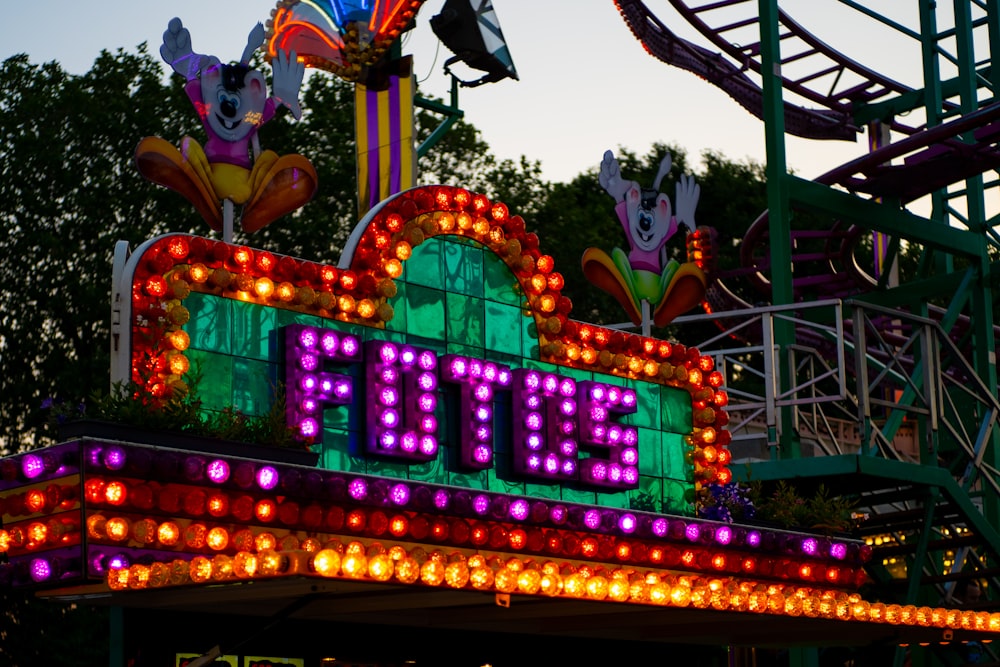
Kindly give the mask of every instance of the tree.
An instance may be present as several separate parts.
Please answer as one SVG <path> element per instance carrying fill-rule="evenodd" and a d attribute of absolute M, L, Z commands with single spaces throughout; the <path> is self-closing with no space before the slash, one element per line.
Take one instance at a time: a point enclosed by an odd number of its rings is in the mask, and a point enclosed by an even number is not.
<path fill-rule="evenodd" d="M 107 385 L 110 266 L 115 241 L 122 238 L 134 244 L 165 229 L 188 230 L 191 225 L 172 202 L 173 194 L 147 188 L 130 163 L 137 138 L 193 126 L 178 100 L 163 94 L 162 69 L 141 47 L 137 54 L 102 52 L 87 75 L 69 76 L 55 63 L 32 65 L 24 55 L 5 60 L 0 70 L 0 213 L 4 232 L 0 238 L 0 252 L 7 259 L 1 271 L 7 287 L 0 296 L 0 353 L 4 366 L 0 379 L 0 451 L 10 451 L 37 442 L 41 400 L 65 387 Z"/>
<path fill-rule="evenodd" d="M 595 247 L 608 251 L 615 246 L 627 249 L 627 239 L 614 212 L 614 201 L 599 184 L 599 155 L 594 166 L 567 184 L 554 184 L 538 215 L 538 227 L 548 242 L 542 248 L 553 255 L 556 268 L 566 277 L 565 293 L 574 303 L 572 317 L 579 320 L 604 324 L 626 322 L 626 316 L 619 304 L 609 295 L 590 285 L 582 274 L 581 258 L 586 248 Z M 623 178 L 636 181 L 646 188 L 651 186 L 663 156 L 669 151 L 672 155 L 673 168 L 659 189 L 674 201 L 674 184 L 679 174 L 692 172 L 702 189 L 696 216 L 697 224 L 711 226 L 717 230 L 719 251 L 718 265 L 721 272 L 738 266 L 737 248 L 751 222 L 766 208 L 766 184 L 763 166 L 752 161 L 734 162 L 715 152 L 705 152 L 702 156 L 702 170 L 693 169 L 683 148 L 655 143 L 643 157 L 621 148 L 615 153 Z M 685 235 L 689 230 L 682 229 L 666 243 L 669 257 L 686 262 Z M 654 332 L 660 336 L 667 336 L 673 332 L 669 329 Z"/>
<path fill-rule="evenodd" d="M 7 260 L 0 268 L 6 287 L 0 297 L 0 454 L 45 443 L 43 400 L 108 386 L 111 260 L 115 241 L 127 240 L 132 247 L 165 231 L 210 234 L 197 212 L 177 194 L 144 180 L 132 165 L 134 148 L 143 136 L 158 136 L 176 144 L 186 134 L 203 141 L 203 131 L 176 75 L 166 81 L 162 64 L 141 45 L 136 53 L 101 53 L 88 73 L 72 77 L 56 63 L 32 65 L 26 56 L 13 56 L 2 63 L 0 89 L 0 251 Z M 301 152 L 312 161 L 319 175 L 319 190 L 311 203 L 249 238 L 238 233 L 235 240 L 283 254 L 335 262 L 357 221 L 353 86 L 318 71 L 310 76 L 302 93 L 303 120 L 295 122 L 285 110 L 261 129 L 261 145 L 281 153 Z M 547 191 L 537 163 L 496 161 L 474 126 L 459 122 L 421 165 L 428 179 L 477 189 L 508 203 L 514 211 L 530 206 Z M 418 137 L 427 137 L 437 120 L 418 114 Z"/>

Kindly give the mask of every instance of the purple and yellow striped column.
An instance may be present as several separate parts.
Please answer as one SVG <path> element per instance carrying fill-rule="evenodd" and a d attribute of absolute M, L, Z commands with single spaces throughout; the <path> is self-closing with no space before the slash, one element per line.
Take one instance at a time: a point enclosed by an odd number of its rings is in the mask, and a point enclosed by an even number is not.
<path fill-rule="evenodd" d="M 359 208 L 360 218 L 381 200 L 416 185 L 416 159 L 413 102 L 414 90 L 412 74 L 412 58 L 408 56 L 392 62 L 390 71 L 382 70 L 379 76 L 370 76 L 363 82 L 356 83 L 355 105 Z"/>

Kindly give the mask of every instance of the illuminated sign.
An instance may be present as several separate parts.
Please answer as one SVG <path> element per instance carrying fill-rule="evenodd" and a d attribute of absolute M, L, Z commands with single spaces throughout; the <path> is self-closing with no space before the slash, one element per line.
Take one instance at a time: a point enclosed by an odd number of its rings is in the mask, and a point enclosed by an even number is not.
<path fill-rule="evenodd" d="M 473 470 L 493 469 L 498 395 L 509 392 L 512 424 L 513 471 L 525 477 L 548 481 L 581 481 L 584 485 L 622 489 L 639 488 L 638 429 L 615 422 L 612 417 L 637 412 L 636 391 L 600 382 L 584 381 L 531 369 L 512 369 L 505 365 L 460 355 L 446 355 L 441 364 L 434 351 L 385 341 L 371 341 L 365 346 L 364 373 L 367 390 L 365 453 L 398 461 L 431 461 L 438 456 L 441 425 L 437 417 L 439 381 L 455 387 L 454 415 L 445 410 L 446 421 L 458 424 L 458 467 Z M 336 330 L 297 325 L 286 329 L 286 393 L 291 424 L 302 437 L 312 439 L 320 433 L 323 407 L 338 405 L 358 410 L 351 375 L 324 371 L 324 363 L 361 363 L 362 343 L 352 335 L 339 336 Z M 580 445 L 602 450 L 579 463 Z"/>
<path fill-rule="evenodd" d="M 115 377 L 145 382 L 152 395 L 167 395 L 195 365 L 205 379 L 197 390 L 206 409 L 261 414 L 272 404 L 274 385 L 284 385 L 289 424 L 320 453 L 322 467 L 525 494 L 626 507 L 641 493 L 669 512 L 688 512 L 694 495 L 707 483 L 730 481 L 726 394 L 712 359 L 682 345 L 572 321 L 561 275 L 519 217 L 510 215 L 505 206 L 459 188 L 422 186 L 381 203 L 358 225 L 338 266 L 316 263 L 196 237 L 173 235 L 149 242 L 132 256 L 122 295 L 131 294 L 123 310 L 123 343 Z"/>

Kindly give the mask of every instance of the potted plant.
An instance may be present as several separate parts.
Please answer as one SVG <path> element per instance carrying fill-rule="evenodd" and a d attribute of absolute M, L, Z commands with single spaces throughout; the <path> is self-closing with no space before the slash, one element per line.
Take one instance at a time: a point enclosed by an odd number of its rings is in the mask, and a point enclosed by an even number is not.
<path fill-rule="evenodd" d="M 218 454 L 279 461 L 314 466 L 319 456 L 308 448 L 312 443 L 303 441 L 286 423 L 284 390 L 280 386 L 275 389 L 274 399 L 268 412 L 260 415 L 248 415 L 232 407 L 217 411 L 205 410 L 197 396 L 197 381 L 193 381 L 186 392 L 179 391 L 164 399 L 150 397 L 136 382 L 116 383 L 108 393 L 95 392 L 85 401 L 63 401 L 47 398 L 42 407 L 49 411 L 49 423 L 59 441 L 86 437 L 142 443 L 160 447 L 212 452 Z"/>

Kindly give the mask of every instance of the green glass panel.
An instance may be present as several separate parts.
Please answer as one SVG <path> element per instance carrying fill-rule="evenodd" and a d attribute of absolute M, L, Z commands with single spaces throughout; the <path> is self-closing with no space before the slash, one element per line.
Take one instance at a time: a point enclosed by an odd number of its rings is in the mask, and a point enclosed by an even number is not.
<path fill-rule="evenodd" d="M 669 433 L 661 433 L 663 464 L 663 477 L 678 480 L 686 480 L 690 473 L 690 465 L 684 461 L 684 454 L 687 448 L 682 435 Z"/>
<path fill-rule="evenodd" d="M 406 337 L 404 342 L 410 345 L 417 347 L 434 351 L 440 356 L 449 352 L 449 347 L 444 341 L 440 340 L 427 339 L 411 335 Z"/>
<path fill-rule="evenodd" d="M 403 279 L 410 284 L 440 289 L 444 288 L 443 273 L 444 269 L 442 241 L 438 239 L 430 239 L 414 248 L 410 258 L 403 263 L 404 269 Z"/>
<path fill-rule="evenodd" d="M 273 390 L 274 382 L 272 378 L 273 369 L 271 364 L 265 362 L 235 357 L 233 364 L 233 392 L 232 405 L 236 409 L 250 415 L 260 415 L 265 414 L 270 410 L 273 400 Z"/>
<path fill-rule="evenodd" d="M 639 469 L 640 475 L 652 475 L 656 476 L 660 475 L 663 468 L 663 456 L 660 432 L 643 428 L 638 429 L 639 440 L 638 444 L 639 464 Z"/>
<path fill-rule="evenodd" d="M 524 316 L 521 321 L 521 355 L 526 359 L 538 359 L 540 355 L 539 347 L 537 337 L 537 329 L 533 317 L 529 316 Z"/>
<path fill-rule="evenodd" d="M 275 328 L 276 310 L 255 304 L 235 301 L 232 303 L 233 321 L 232 346 L 234 355 L 256 359 L 268 359 L 270 355 L 270 332 Z"/>
<path fill-rule="evenodd" d="M 456 343 L 482 349 L 485 342 L 485 322 L 484 301 L 481 299 L 454 293 L 447 293 L 447 328 L 446 333 L 449 344 Z"/>
<path fill-rule="evenodd" d="M 405 463 L 398 462 L 379 459 L 371 459 L 368 461 L 367 474 L 394 478 L 407 479 L 409 474 L 409 466 Z"/>
<path fill-rule="evenodd" d="M 562 500 L 566 502 L 596 505 L 596 498 L 597 494 L 593 491 L 563 487 L 561 494 Z"/>
<path fill-rule="evenodd" d="M 410 285 L 407 291 L 408 315 L 407 329 L 408 333 L 434 339 L 445 340 L 445 295 L 442 291 Z"/>
<path fill-rule="evenodd" d="M 636 510 L 659 513 L 662 509 L 663 480 L 656 476 L 640 475 L 639 480 L 639 488 L 628 491 L 629 499 L 629 507 Z"/>
<path fill-rule="evenodd" d="M 231 300 L 192 292 L 183 302 L 190 314 L 190 318 L 183 328 L 189 335 L 191 343 L 189 349 L 228 354 L 232 353 L 231 340 L 232 323 Z"/>
<path fill-rule="evenodd" d="M 560 485 L 544 485 L 529 483 L 526 486 L 526 495 L 533 497 L 560 500 L 562 499 L 562 489 Z"/>
<path fill-rule="evenodd" d="M 487 471 L 459 473 L 451 472 L 449 475 L 449 484 L 453 486 L 482 490 L 488 490 L 489 482 Z"/>
<path fill-rule="evenodd" d="M 629 507 L 629 492 L 624 490 L 615 492 L 603 491 L 596 493 L 596 504 L 605 507 L 613 507 L 625 509 Z"/>
<path fill-rule="evenodd" d="M 684 390 L 671 387 L 660 386 L 662 415 L 662 430 L 674 433 L 686 434 L 691 432 L 693 427 L 692 420 L 692 410 L 690 394 Z"/>
<path fill-rule="evenodd" d="M 401 280 L 396 280 L 397 291 L 395 296 L 388 300 L 388 304 L 393 308 L 393 318 L 386 323 L 386 329 L 390 331 L 399 332 L 405 332 L 407 329 L 408 313 L 408 303 L 405 297 L 409 286 Z"/>
<path fill-rule="evenodd" d="M 452 354 L 468 356 L 477 358 L 481 358 L 483 356 L 483 352 L 482 348 L 474 347 L 466 345 L 456 344 L 450 344 L 447 347 L 444 353 L 447 354 Z"/>
<path fill-rule="evenodd" d="M 488 301 L 485 304 L 485 346 L 489 351 L 520 356 L 521 348 L 520 340 L 521 322 L 523 318 L 521 308 Z"/>
<path fill-rule="evenodd" d="M 351 451 L 352 433 L 346 430 L 325 428 L 323 432 L 323 440 L 320 446 L 321 452 L 320 467 L 329 470 L 352 470 L 352 458 L 349 453 Z"/>
<path fill-rule="evenodd" d="M 228 355 L 189 349 L 187 355 L 192 367 L 202 376 L 195 389 L 204 409 L 209 410 L 220 410 L 232 406 L 233 396 L 233 357 Z"/>
<path fill-rule="evenodd" d="M 637 412 L 631 415 L 629 421 L 636 426 L 659 430 L 661 413 L 660 404 L 661 393 L 659 385 L 647 382 L 633 382 L 628 385 L 635 389 L 637 397 Z"/>
<path fill-rule="evenodd" d="M 688 492 L 691 488 L 690 485 L 673 480 L 664 480 L 664 484 L 662 504 L 664 513 L 688 515 L 693 513 L 693 509 L 687 498 Z"/>
<path fill-rule="evenodd" d="M 594 375 L 592 372 L 582 369 L 578 369 L 566 367 L 558 367 L 558 373 L 562 376 L 569 377 L 579 382 L 594 379 Z"/>
<path fill-rule="evenodd" d="M 412 480 L 438 484 L 450 484 L 449 473 L 445 464 L 447 457 L 442 453 L 431 461 L 410 465 L 409 470 L 408 478 Z"/>
<path fill-rule="evenodd" d="M 508 266 L 501 259 L 491 252 L 484 252 L 484 297 L 491 301 L 520 307 L 524 300 L 520 285 Z"/>
<path fill-rule="evenodd" d="M 488 490 L 495 493 L 500 493 L 514 495 L 526 495 L 526 485 L 522 482 L 512 480 L 505 476 L 498 476 L 496 469 L 487 469 Z"/>
<path fill-rule="evenodd" d="M 483 280 L 483 252 L 482 247 L 451 242 L 444 242 L 444 249 L 445 269 L 444 286 L 449 292 L 463 294 L 476 297 L 483 297 L 484 293 Z"/>
<path fill-rule="evenodd" d="M 353 405 L 349 406 L 327 406 L 323 412 L 323 425 L 327 427 L 347 429 L 348 428 L 352 429 L 357 428 L 357 419 L 353 417 L 352 412 L 358 412 L 358 408 Z M 356 378 L 355 383 L 355 391 L 363 391 L 362 385 Z"/>
<path fill-rule="evenodd" d="M 294 324 L 300 324 L 325 328 L 329 326 L 330 321 L 318 316 L 285 309 L 272 309 L 274 313 L 274 327 L 278 328 Z"/>
<path fill-rule="evenodd" d="M 370 335 L 366 336 L 365 340 L 372 340 L 389 341 L 399 343 L 404 343 L 409 341 L 412 337 L 408 336 L 404 333 L 388 331 L 379 329 L 373 329 Z"/>

